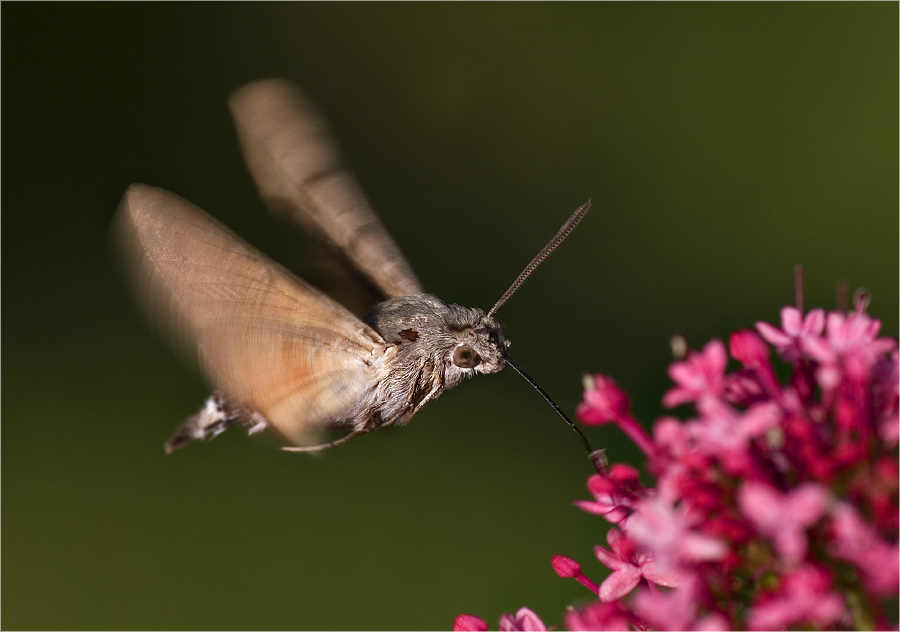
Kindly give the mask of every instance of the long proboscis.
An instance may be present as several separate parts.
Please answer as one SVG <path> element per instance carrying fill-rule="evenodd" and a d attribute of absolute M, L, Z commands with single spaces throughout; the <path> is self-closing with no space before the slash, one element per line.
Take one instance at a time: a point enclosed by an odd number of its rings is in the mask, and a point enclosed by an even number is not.
<path fill-rule="evenodd" d="M 507 355 L 504 360 L 527 382 L 539 393 L 576 434 L 579 438 L 585 449 L 591 462 L 598 473 L 602 475 L 606 475 L 608 466 L 605 454 L 605 450 L 596 450 L 592 449 L 589 442 L 586 437 L 581 431 L 533 378 L 532 378 L 517 364 Z"/>
<path fill-rule="evenodd" d="M 490 310 L 487 315 L 491 317 L 518 289 L 533 272 L 569 235 L 589 210 L 591 205 L 590 199 L 573 213 L 556 234 L 541 250 L 522 271 L 511 285 Z"/>

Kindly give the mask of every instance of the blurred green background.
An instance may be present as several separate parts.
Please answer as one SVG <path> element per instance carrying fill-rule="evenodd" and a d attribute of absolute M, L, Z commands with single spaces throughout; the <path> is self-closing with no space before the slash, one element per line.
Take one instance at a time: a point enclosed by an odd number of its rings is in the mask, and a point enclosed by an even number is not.
<path fill-rule="evenodd" d="M 552 554 L 574 556 L 597 581 L 605 572 L 591 551 L 604 535 L 606 523 L 573 507 L 591 470 L 574 436 L 513 372 L 474 380 L 427 406 L 407 429 L 377 433 L 317 458 L 280 453 L 274 442 L 233 432 L 167 457 L 161 443 L 208 395 L 202 380 L 153 334 L 132 306 L 109 254 L 107 226 L 128 183 L 145 182 L 171 189 L 209 211 L 289 267 L 297 257 L 295 238 L 264 212 L 238 151 L 224 100 L 245 81 L 279 75 L 305 86 L 331 122 L 352 169 L 428 290 L 451 302 L 489 307 L 575 207 L 591 196 L 595 207 L 581 227 L 499 314 L 518 360 L 570 412 L 578 404 L 583 372 L 609 372 L 631 393 L 636 413 L 647 425 L 662 411 L 671 333 L 684 333 L 695 347 L 762 319 L 777 321 L 779 307 L 793 302 L 792 267 L 805 265 L 806 306 L 833 307 L 836 281 L 872 291 L 871 310 L 892 337 L 898 334 L 898 7 L 896 3 L 703 4 L 5 4 L 2 13 L 2 233 L 3 237 L 2 618 L 3 628 L 128 629 L 412 629 L 449 628 L 458 612 L 476 613 L 496 626 L 498 616 L 527 604 L 551 624 L 561 622 L 565 605 L 589 594 L 551 571 Z M 613 427 L 587 431 L 612 460 L 640 464 L 639 456 Z"/>

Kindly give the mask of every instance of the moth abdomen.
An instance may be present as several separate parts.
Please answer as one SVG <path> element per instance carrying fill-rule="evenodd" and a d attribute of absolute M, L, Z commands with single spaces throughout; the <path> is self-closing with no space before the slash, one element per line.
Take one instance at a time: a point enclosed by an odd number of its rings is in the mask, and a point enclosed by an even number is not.
<path fill-rule="evenodd" d="M 214 438 L 232 426 L 240 424 L 249 426 L 249 433 L 253 434 L 266 428 L 268 424 L 262 416 L 230 401 L 221 392 L 216 392 L 208 398 L 201 409 L 182 423 L 165 443 L 165 452 L 169 454 L 193 441 Z"/>

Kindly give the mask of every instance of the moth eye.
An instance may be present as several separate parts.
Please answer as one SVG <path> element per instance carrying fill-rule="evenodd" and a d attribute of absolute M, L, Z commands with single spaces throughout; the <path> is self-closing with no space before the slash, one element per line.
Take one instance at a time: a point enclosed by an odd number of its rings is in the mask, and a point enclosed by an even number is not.
<path fill-rule="evenodd" d="M 460 368 L 473 368 L 479 365 L 482 360 L 478 353 L 472 348 L 465 345 L 461 345 L 455 349 L 453 356 L 453 363 Z"/>

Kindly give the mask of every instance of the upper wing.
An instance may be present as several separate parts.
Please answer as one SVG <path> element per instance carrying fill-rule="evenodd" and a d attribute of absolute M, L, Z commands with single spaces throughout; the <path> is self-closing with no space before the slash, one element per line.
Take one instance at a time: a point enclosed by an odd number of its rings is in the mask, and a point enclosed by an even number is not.
<path fill-rule="evenodd" d="M 200 209 L 175 195 L 146 185 L 132 185 L 123 199 L 113 228 L 123 257 L 130 267 L 139 297 L 168 333 L 198 360 L 207 377 L 225 394 L 261 413 L 274 428 L 294 443 L 301 444 L 311 440 L 330 423 L 345 420 L 373 384 L 376 363 L 385 354 L 386 344 L 374 330 L 329 298 L 260 253 Z"/>
<path fill-rule="evenodd" d="M 286 81 L 271 79 L 251 83 L 234 92 L 229 100 L 243 154 L 263 198 L 272 209 L 286 214 L 299 223 L 317 227 L 346 254 L 356 267 L 363 273 L 388 297 L 399 296 L 423 292 L 419 282 L 390 235 L 372 210 L 354 179 L 340 164 L 340 156 L 329 136 L 327 127 L 300 91 Z"/>

